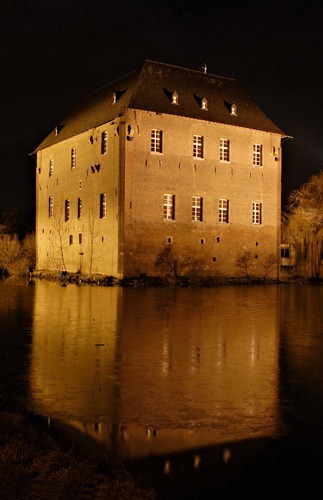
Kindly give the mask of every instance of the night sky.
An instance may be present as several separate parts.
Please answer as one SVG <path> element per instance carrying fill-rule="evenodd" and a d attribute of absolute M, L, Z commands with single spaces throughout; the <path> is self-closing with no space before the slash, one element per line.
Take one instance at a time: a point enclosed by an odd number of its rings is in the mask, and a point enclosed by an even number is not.
<path fill-rule="evenodd" d="M 0 0 L 1 74 L 1 160 L 0 209 L 15 207 L 28 212 L 34 205 L 35 161 L 30 154 L 55 126 L 85 95 L 138 68 L 147 59 L 194 69 L 199 60 L 205 61 L 208 73 L 234 78 L 274 123 L 293 139 L 285 141 L 283 148 L 283 202 L 292 189 L 297 189 L 312 175 L 321 171 L 323 163 L 323 137 L 322 100 L 323 78 L 322 63 L 323 35 L 323 8 L 319 2 L 307 1 L 250 1 L 202 2 L 130 0 L 117 1 L 49 0 Z"/>

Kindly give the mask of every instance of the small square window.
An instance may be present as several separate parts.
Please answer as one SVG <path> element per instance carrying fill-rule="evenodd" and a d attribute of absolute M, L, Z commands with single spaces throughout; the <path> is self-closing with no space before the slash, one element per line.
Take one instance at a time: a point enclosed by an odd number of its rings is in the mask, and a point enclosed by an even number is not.
<path fill-rule="evenodd" d="M 69 245 L 72 245 L 73 243 L 73 235 L 69 235 Z"/>
<path fill-rule="evenodd" d="M 288 247 L 282 247 L 281 250 L 281 258 L 289 259 L 290 257 L 290 248 Z"/>

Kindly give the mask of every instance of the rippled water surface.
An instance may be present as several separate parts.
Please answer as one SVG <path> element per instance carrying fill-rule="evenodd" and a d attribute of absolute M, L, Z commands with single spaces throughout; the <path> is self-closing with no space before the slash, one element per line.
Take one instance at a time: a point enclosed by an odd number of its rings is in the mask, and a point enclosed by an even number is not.
<path fill-rule="evenodd" d="M 323 415 L 323 287 L 312 285 L 224 286 L 212 288 L 183 289 L 98 287 L 73 285 L 62 286 L 58 283 L 15 281 L 0 281 L 0 402 L 3 407 L 22 407 L 70 426 L 128 457 L 265 436 L 314 436 L 322 433 Z"/>

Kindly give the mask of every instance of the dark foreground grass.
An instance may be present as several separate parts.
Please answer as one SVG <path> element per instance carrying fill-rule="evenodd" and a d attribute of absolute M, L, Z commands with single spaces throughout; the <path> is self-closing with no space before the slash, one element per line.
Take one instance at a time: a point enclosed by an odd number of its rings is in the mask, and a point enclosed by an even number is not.
<path fill-rule="evenodd" d="M 192 451 L 175 454 L 170 458 L 172 474 L 168 476 L 160 474 L 165 458 L 158 456 L 140 460 L 129 468 L 121 461 L 90 455 L 79 449 L 73 448 L 62 439 L 49 433 L 44 426 L 28 416 L 14 412 L 0 411 L 0 500 L 94 500 L 98 499 L 137 500 L 159 500 L 234 498 L 247 494 L 249 498 L 273 498 L 278 493 L 306 498 L 315 498 L 322 487 L 323 469 L 323 434 L 310 439 L 271 439 L 249 440 L 231 444 L 231 456 L 229 462 L 222 460 L 222 446 L 209 447 L 198 451 L 201 461 L 199 469 L 192 470 Z M 142 470 L 150 473 L 143 476 Z"/>
<path fill-rule="evenodd" d="M 23 500 L 96 499 L 153 499 L 157 498 L 152 487 L 138 485 L 132 475 L 127 472 L 122 463 L 102 459 L 98 460 L 87 456 L 78 450 L 70 448 L 65 444 L 56 440 L 41 427 L 32 424 L 27 416 L 18 413 L 6 412 L 0 412 L 0 500 Z"/>

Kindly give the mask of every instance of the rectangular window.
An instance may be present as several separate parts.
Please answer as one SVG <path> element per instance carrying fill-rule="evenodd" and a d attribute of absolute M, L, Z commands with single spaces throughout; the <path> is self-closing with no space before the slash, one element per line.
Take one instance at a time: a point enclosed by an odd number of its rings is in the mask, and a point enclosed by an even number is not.
<path fill-rule="evenodd" d="M 258 225 L 262 223 L 262 203 L 258 202 L 253 202 L 252 207 L 252 223 L 254 224 L 258 224 Z"/>
<path fill-rule="evenodd" d="M 69 235 L 69 245 L 72 245 L 73 243 L 73 235 Z"/>
<path fill-rule="evenodd" d="M 163 219 L 166 220 L 174 220 L 175 218 L 175 195 L 171 194 L 164 194 L 163 209 Z"/>
<path fill-rule="evenodd" d="M 151 152 L 156 153 L 162 153 L 162 130 L 156 129 L 152 129 L 151 132 Z"/>
<path fill-rule="evenodd" d="M 219 199 L 219 222 L 224 223 L 228 223 L 229 221 L 229 200 L 225 199 Z"/>
<path fill-rule="evenodd" d="M 53 176 L 54 160 L 52 159 L 50 159 L 49 164 L 49 177 L 52 177 Z"/>
<path fill-rule="evenodd" d="M 256 166 L 262 166 L 263 163 L 262 158 L 262 145 L 260 144 L 254 144 L 253 147 L 253 165 Z"/>
<path fill-rule="evenodd" d="M 82 244 L 83 242 L 83 238 L 82 233 L 78 233 L 80 234 L 78 236 L 79 244 Z"/>
<path fill-rule="evenodd" d="M 74 146 L 71 150 L 71 168 L 74 169 L 76 168 L 76 149 Z"/>
<path fill-rule="evenodd" d="M 71 200 L 67 199 L 65 201 L 65 221 L 69 221 L 70 219 L 70 201 Z"/>
<path fill-rule="evenodd" d="M 198 196 L 193 196 L 192 201 L 192 220 L 195 221 L 202 221 L 203 219 L 203 198 Z"/>
<path fill-rule="evenodd" d="M 101 154 L 103 154 L 107 153 L 108 143 L 108 133 L 107 131 L 103 131 L 101 135 Z"/>
<path fill-rule="evenodd" d="M 82 199 L 80 198 L 78 198 L 77 211 L 77 218 L 80 219 L 81 219 L 82 211 Z"/>
<path fill-rule="evenodd" d="M 230 141 L 227 139 L 220 139 L 220 161 L 230 162 Z"/>
<path fill-rule="evenodd" d="M 49 218 L 53 218 L 53 202 L 54 204 L 53 196 L 51 196 L 49 197 L 48 210 L 48 214 Z"/>
<path fill-rule="evenodd" d="M 288 247 L 281 247 L 281 258 L 288 259 L 290 258 L 290 248 Z"/>
<path fill-rule="evenodd" d="M 194 135 L 193 138 L 193 158 L 203 158 L 204 156 L 204 140 L 203 136 L 198 135 Z"/>
<path fill-rule="evenodd" d="M 106 195 L 107 194 L 104 193 L 100 194 L 100 218 L 106 218 Z"/>

